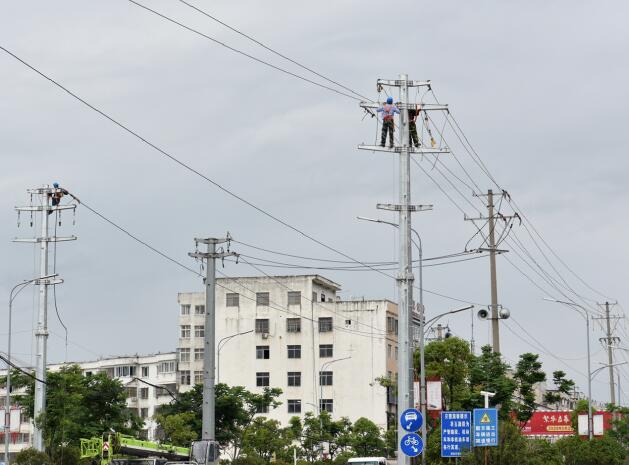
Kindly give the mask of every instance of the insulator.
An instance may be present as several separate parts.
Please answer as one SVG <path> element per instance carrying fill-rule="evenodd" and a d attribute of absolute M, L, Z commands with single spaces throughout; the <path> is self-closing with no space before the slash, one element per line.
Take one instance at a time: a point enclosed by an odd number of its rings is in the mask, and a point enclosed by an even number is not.
<path fill-rule="evenodd" d="M 19 229 L 20 225 L 20 215 L 21 213 L 18 209 L 17 216 L 17 226 Z"/>

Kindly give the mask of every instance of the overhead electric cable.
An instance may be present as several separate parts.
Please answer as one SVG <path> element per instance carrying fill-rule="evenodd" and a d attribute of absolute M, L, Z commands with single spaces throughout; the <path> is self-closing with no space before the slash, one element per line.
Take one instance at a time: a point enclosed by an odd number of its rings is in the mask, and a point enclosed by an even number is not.
<path fill-rule="evenodd" d="M 205 16 L 246 38 L 274 54 L 329 82 L 338 86 L 350 92 L 367 101 L 372 102 L 370 98 L 365 96 L 342 84 L 314 70 L 291 58 L 279 52 L 259 41 L 253 37 L 233 27 L 205 11 L 190 3 L 184 0 L 177 0 Z"/>
<path fill-rule="evenodd" d="M 285 74 L 302 80 L 311 84 L 357 101 L 361 101 L 362 99 L 338 90 L 332 87 L 322 84 L 300 75 L 287 70 L 242 51 L 231 46 L 198 30 L 184 24 L 176 20 L 134 0 L 126 0 L 131 3 L 160 17 L 165 20 L 207 39 L 232 51 Z"/>

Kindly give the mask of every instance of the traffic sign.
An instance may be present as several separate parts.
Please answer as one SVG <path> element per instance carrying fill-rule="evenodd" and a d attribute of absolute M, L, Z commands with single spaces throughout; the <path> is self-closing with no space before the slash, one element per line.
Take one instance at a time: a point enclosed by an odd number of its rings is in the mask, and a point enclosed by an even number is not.
<path fill-rule="evenodd" d="M 109 443 L 105 441 L 104 443 L 103 441 L 103 451 L 105 451 L 105 452 L 109 450 Z"/>
<path fill-rule="evenodd" d="M 497 409 L 493 408 L 488 408 L 486 409 L 474 409 L 473 422 L 473 426 L 474 446 L 478 447 L 497 446 L 498 444 L 498 420 Z"/>
<path fill-rule="evenodd" d="M 414 409 L 407 409 L 401 414 L 400 418 L 400 422 L 402 427 L 405 431 L 412 432 L 418 431 L 422 425 L 423 419 L 422 414 L 418 410 Z"/>
<path fill-rule="evenodd" d="M 400 443 L 402 452 L 406 455 L 410 457 L 415 457 L 421 454 L 423 450 L 423 443 L 422 439 L 418 434 L 414 433 L 408 433 L 402 437 Z"/>
<path fill-rule="evenodd" d="M 472 416 L 471 412 L 459 412 L 441 411 L 441 457 L 447 458 L 454 457 L 461 457 L 463 451 L 471 449 Z"/>

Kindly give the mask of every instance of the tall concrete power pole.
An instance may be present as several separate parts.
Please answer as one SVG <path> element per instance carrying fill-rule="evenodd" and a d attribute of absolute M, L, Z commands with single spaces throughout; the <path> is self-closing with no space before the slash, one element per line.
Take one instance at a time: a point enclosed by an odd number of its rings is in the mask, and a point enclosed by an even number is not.
<path fill-rule="evenodd" d="M 488 217 L 481 216 L 474 218 L 465 217 L 465 221 L 487 221 L 488 227 L 488 249 L 481 248 L 479 251 L 488 251 L 490 255 L 490 278 L 491 300 L 491 317 L 490 317 L 492 328 L 492 348 L 495 353 L 500 353 L 500 329 L 499 324 L 500 316 L 498 298 L 496 255 L 505 251 L 499 251 L 497 247 L 495 231 L 496 225 L 496 217 L 493 192 L 490 188 L 486 194 L 487 198 Z M 515 215 L 500 215 L 500 219 L 507 220 L 515 217 Z M 500 195 L 507 195 L 505 191 Z"/>
<path fill-rule="evenodd" d="M 622 318 L 620 317 L 610 315 L 610 306 L 616 305 L 609 302 L 604 302 L 605 312 L 605 317 L 592 318 L 595 320 L 605 320 L 606 328 L 606 337 L 599 339 L 603 342 L 607 349 L 608 353 L 609 384 L 610 388 L 610 403 L 614 405 L 616 404 L 614 373 L 613 352 L 614 344 L 620 342 L 620 338 L 613 335 L 613 331 L 611 325 L 611 320 L 616 320 Z"/>
<path fill-rule="evenodd" d="M 413 391 L 414 372 L 412 346 L 413 348 L 412 319 L 414 304 L 413 297 L 412 246 L 411 233 L 412 225 L 411 212 L 429 209 L 425 205 L 411 205 L 411 186 L 410 165 L 412 153 L 438 153 L 447 152 L 447 149 L 414 147 L 409 143 L 409 109 L 417 109 L 417 104 L 409 104 L 409 87 L 430 86 L 430 81 L 410 81 L 406 74 L 401 74 L 398 80 L 387 80 L 379 79 L 377 83 L 378 87 L 389 86 L 399 88 L 399 101 L 397 105 L 400 110 L 400 121 L 398 134 L 399 140 L 389 148 L 382 146 L 360 144 L 357 148 L 372 151 L 381 151 L 399 154 L 399 204 L 378 204 L 378 208 L 399 212 L 399 270 L 397 278 L 399 293 L 398 316 L 398 346 L 399 350 L 398 365 L 398 414 L 409 408 L 414 408 Z M 406 432 L 397 420 L 398 436 L 397 463 L 401 465 L 408 465 L 411 459 L 402 452 L 400 440 Z M 423 105 L 421 110 L 448 110 L 446 105 Z M 371 102 L 361 102 L 360 106 L 366 109 L 376 109 L 381 105 Z M 420 393 L 420 403 L 425 405 L 425 393 Z M 420 331 L 423 332 L 423 318 L 421 318 Z M 425 427 L 422 431 L 425 441 Z M 425 460 L 425 453 L 421 459 Z"/>
<path fill-rule="evenodd" d="M 44 412 L 46 407 L 46 375 L 48 327 L 47 323 L 48 309 L 48 286 L 63 283 L 61 279 L 54 277 L 49 279 L 49 243 L 76 240 L 75 236 L 65 237 L 49 236 L 50 220 L 59 221 L 61 211 L 77 208 L 75 204 L 61 205 L 59 201 L 64 194 L 64 190 L 46 185 L 40 188 L 26 190 L 30 194 L 31 202 L 29 206 L 16 207 L 18 214 L 27 213 L 31 215 L 31 226 L 35 225 L 32 218 L 35 213 L 39 218 L 41 231 L 39 237 L 20 239 L 15 239 L 14 242 L 38 243 L 40 252 L 39 304 L 35 334 L 36 346 L 36 354 L 34 406 L 34 419 Z M 42 430 L 36 425 L 33 432 L 33 447 L 39 451 L 44 451 L 44 444 Z M 32 202 L 34 198 L 39 201 L 37 205 Z"/>
<path fill-rule="evenodd" d="M 215 430 L 216 421 L 215 416 L 215 359 L 216 355 L 215 332 L 216 316 L 215 312 L 216 266 L 216 259 L 221 259 L 230 256 L 236 256 L 236 253 L 221 249 L 217 251 L 217 245 L 227 243 L 229 248 L 230 239 L 229 234 L 224 238 L 207 238 L 203 239 L 195 238 L 195 244 L 207 244 L 207 252 L 197 252 L 189 253 L 189 256 L 205 261 L 207 273 L 205 280 L 206 296 L 204 338 L 204 364 L 202 418 L 202 440 L 216 441 Z"/>

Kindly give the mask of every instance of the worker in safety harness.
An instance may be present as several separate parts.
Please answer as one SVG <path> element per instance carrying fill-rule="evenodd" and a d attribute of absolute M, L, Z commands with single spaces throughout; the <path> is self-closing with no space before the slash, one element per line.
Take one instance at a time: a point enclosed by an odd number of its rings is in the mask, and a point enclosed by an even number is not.
<path fill-rule="evenodd" d="M 53 186 L 57 191 L 50 194 L 51 200 L 51 205 L 54 207 L 59 205 L 61 200 L 65 195 L 69 195 L 76 200 L 79 201 L 75 196 L 65 189 L 60 187 L 59 182 L 53 182 Z M 48 215 L 52 214 L 52 210 L 48 210 Z"/>
<path fill-rule="evenodd" d="M 389 135 L 389 147 L 392 148 L 394 147 L 394 117 L 395 113 L 400 114 L 400 110 L 393 103 L 393 98 L 388 96 L 386 103 L 377 109 L 377 113 L 378 112 L 383 114 L 383 123 L 381 139 L 381 146 L 384 147 L 386 141 L 387 131 Z"/>
<path fill-rule="evenodd" d="M 421 106 L 417 105 L 416 109 L 408 109 L 409 127 L 409 145 L 414 145 L 417 149 L 421 145 L 419 141 L 417 131 L 416 124 L 416 120 L 418 116 L 421 111 Z"/>

